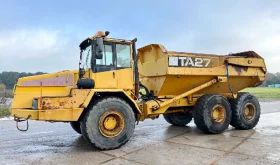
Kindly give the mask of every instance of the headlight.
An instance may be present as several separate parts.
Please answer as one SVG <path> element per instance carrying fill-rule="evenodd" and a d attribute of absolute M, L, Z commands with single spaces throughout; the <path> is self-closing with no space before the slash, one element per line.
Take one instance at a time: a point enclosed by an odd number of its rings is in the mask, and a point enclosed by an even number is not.
<path fill-rule="evenodd" d="M 38 99 L 33 99 L 32 102 L 32 109 L 37 110 L 38 110 Z"/>

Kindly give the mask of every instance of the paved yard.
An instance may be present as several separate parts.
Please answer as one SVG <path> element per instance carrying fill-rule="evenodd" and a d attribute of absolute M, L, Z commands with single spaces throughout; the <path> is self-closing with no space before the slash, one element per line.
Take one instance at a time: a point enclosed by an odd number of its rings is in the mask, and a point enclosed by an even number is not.
<path fill-rule="evenodd" d="M 127 164 L 131 165 L 136 164 L 202 164 L 247 164 L 280 164 L 280 101 L 275 102 L 265 102 L 261 104 L 263 110 L 260 121 L 255 129 L 246 131 L 236 130 L 231 127 L 224 133 L 219 135 L 208 135 L 200 132 L 196 127 L 193 122 L 187 127 L 175 127 L 166 123 L 162 117 L 154 121 L 148 120 L 136 126 L 134 135 L 130 141 L 124 146 L 117 150 L 105 151 L 90 148 L 81 135 L 74 132 L 68 123 L 50 123 L 34 121 L 30 121 L 30 130 L 26 132 L 20 132 L 16 130 L 14 122 L 9 120 L 0 121 L 0 164 L 106 164 Z"/>

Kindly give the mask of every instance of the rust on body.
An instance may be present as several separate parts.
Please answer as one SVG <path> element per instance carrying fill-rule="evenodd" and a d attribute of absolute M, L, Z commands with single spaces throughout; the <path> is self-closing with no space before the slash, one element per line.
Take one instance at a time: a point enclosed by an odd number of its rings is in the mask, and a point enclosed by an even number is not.
<path fill-rule="evenodd" d="M 242 73 L 242 71 L 247 72 L 248 68 L 247 66 L 243 66 L 233 65 L 232 66 L 238 74 L 239 75 L 243 74 Z"/>

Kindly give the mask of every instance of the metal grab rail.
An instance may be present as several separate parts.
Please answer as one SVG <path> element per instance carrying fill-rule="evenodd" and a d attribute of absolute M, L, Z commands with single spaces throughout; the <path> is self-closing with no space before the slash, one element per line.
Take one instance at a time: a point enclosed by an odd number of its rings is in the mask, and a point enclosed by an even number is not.
<path fill-rule="evenodd" d="M 17 115 L 14 115 L 14 119 L 16 122 L 16 126 L 18 130 L 24 132 L 28 130 L 29 129 L 29 125 L 28 121 L 31 116 L 30 113 L 27 118 L 21 119 L 22 118 L 15 116 Z M 18 125 L 19 122 L 24 122 L 22 121 L 27 121 L 27 125 L 26 129 L 20 129 Z"/>

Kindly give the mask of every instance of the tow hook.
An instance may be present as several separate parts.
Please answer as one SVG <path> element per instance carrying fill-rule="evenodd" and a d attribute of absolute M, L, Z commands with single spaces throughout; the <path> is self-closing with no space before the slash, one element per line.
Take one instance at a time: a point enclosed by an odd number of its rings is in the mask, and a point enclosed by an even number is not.
<path fill-rule="evenodd" d="M 29 125 L 28 121 L 31 116 L 30 113 L 27 118 L 23 118 L 17 117 L 18 116 L 14 115 L 14 121 L 16 121 L 16 126 L 18 130 L 24 132 L 28 130 L 29 126 Z M 26 129 L 21 129 L 18 127 L 18 123 L 21 122 L 22 122 L 25 121 L 27 122 L 27 126 Z"/>

